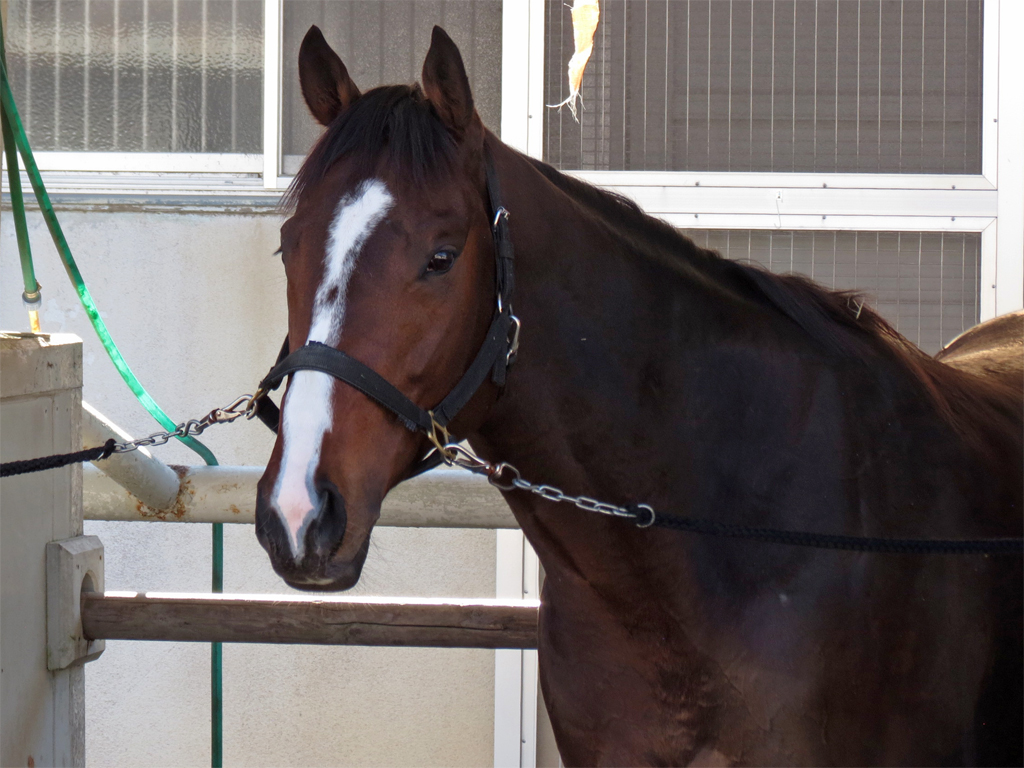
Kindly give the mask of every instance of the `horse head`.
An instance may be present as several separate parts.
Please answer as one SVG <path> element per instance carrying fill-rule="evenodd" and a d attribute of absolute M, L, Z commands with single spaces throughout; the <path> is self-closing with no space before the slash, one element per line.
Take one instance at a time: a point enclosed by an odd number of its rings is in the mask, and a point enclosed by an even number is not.
<path fill-rule="evenodd" d="M 495 310 L 495 273 L 484 164 L 485 129 L 474 108 L 469 82 L 458 47 L 436 26 L 422 72 L 422 86 L 385 86 L 362 93 L 316 27 L 310 28 L 299 52 L 300 85 L 308 108 L 326 129 L 296 177 L 288 198 L 295 211 L 281 228 L 281 253 L 287 277 L 289 350 L 320 345 L 341 351 L 382 377 L 420 409 L 433 408 L 453 389 L 480 349 Z M 274 450 L 258 487 L 257 534 L 278 573 L 293 587 L 314 590 L 348 589 L 358 581 L 383 498 L 430 446 L 426 436 L 359 390 L 318 369 L 291 372 L 282 402 L 280 426 Z M 455 421 L 459 432 L 482 417 L 488 395 L 481 393 Z"/>

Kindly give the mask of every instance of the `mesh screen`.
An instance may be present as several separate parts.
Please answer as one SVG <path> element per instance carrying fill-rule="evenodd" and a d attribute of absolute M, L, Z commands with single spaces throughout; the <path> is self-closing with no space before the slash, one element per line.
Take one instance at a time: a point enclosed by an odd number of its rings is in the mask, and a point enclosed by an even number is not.
<path fill-rule="evenodd" d="M 261 152 L 262 107 L 263 13 L 261 0 L 10 0 L 5 38 L 11 82 L 29 139 L 37 151 Z"/>
<path fill-rule="evenodd" d="M 581 93 L 584 105 L 578 125 L 567 110 L 546 110 L 544 151 L 546 160 L 563 169 L 782 172 L 981 173 L 982 1 L 976 0 L 603 0 L 601 19 Z M 572 21 L 565 0 L 546 0 L 546 104 L 557 104 L 567 96 L 566 68 L 573 51 Z"/>
<path fill-rule="evenodd" d="M 868 303 L 896 327 L 898 331 L 929 354 L 933 354 L 959 334 L 979 322 L 980 233 L 944 233 L 723 230 L 683 230 L 684 234 L 702 246 L 716 250 L 728 258 L 754 261 L 768 266 L 773 272 L 799 272 L 831 288 L 862 291 L 867 295 Z"/>
<path fill-rule="evenodd" d="M 471 82 L 476 107 L 485 125 L 497 133 L 500 129 L 502 0 L 301 0 L 284 0 L 283 85 L 283 172 L 290 175 L 296 172 L 303 158 L 321 131 L 321 127 L 310 117 L 299 88 L 297 60 L 299 46 L 311 23 L 319 26 L 331 46 L 339 55 L 362 92 L 379 85 L 418 82 L 434 24 L 442 26 L 459 47 Z"/>

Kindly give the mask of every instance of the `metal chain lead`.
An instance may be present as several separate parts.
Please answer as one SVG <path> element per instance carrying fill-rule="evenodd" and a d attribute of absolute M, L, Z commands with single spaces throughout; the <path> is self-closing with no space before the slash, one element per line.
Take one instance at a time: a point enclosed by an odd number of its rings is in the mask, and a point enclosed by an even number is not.
<path fill-rule="evenodd" d="M 200 419 L 191 419 L 178 425 L 175 430 L 154 433 L 146 437 L 115 444 L 114 453 L 127 453 L 142 447 L 162 446 L 174 438 L 199 435 L 212 425 L 230 423 L 241 417 L 249 416 L 255 397 L 247 394 L 239 397 L 229 405 L 223 408 L 216 408 Z"/>
<path fill-rule="evenodd" d="M 599 501 L 586 496 L 572 496 L 553 486 L 544 484 L 537 485 L 517 477 L 510 482 L 514 488 L 531 492 L 549 501 L 558 502 L 568 502 L 583 510 L 613 516 L 632 519 L 637 516 L 624 507 Z"/>
<path fill-rule="evenodd" d="M 555 486 L 544 484 L 535 484 L 523 479 L 518 469 L 504 461 L 493 465 L 481 459 L 458 443 L 450 442 L 442 445 L 435 436 L 434 444 L 448 466 L 455 466 L 486 476 L 490 484 L 503 491 L 518 489 L 533 493 L 548 501 L 570 503 L 585 511 L 635 520 L 640 519 L 639 515 L 625 507 L 600 501 L 586 496 L 571 496 Z M 175 430 L 154 433 L 148 436 L 115 445 L 113 453 L 127 453 L 143 447 L 161 446 L 178 437 L 197 436 L 213 425 L 230 423 L 242 417 L 252 418 L 256 401 L 264 393 L 258 391 L 257 395 L 242 395 L 225 408 L 216 408 L 200 419 L 191 419 L 178 425 Z M 636 505 L 648 513 L 649 522 L 641 523 L 641 527 L 648 527 L 654 521 L 654 511 L 647 505 Z M 447 431 L 442 430 L 444 436 L 448 437 Z"/>
<path fill-rule="evenodd" d="M 643 509 L 646 515 L 642 516 L 625 507 L 600 501 L 586 496 L 573 496 L 554 486 L 543 484 L 535 484 L 523 479 L 518 469 L 505 462 L 490 464 L 457 443 L 449 443 L 443 447 L 442 455 L 449 466 L 456 466 L 486 476 L 490 484 L 503 491 L 517 489 L 530 492 L 548 501 L 570 503 L 585 511 L 634 520 L 644 520 L 637 524 L 641 527 L 648 527 L 653 524 L 655 517 L 653 509 L 647 504 L 636 505 L 636 509 Z"/>

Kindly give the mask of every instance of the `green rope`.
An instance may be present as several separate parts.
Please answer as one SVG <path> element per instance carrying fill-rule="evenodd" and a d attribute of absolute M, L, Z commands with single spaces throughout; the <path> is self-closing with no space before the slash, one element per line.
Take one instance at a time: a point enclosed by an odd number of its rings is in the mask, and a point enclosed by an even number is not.
<path fill-rule="evenodd" d="M 165 430 L 174 430 L 176 425 L 156 403 L 133 373 L 114 342 L 81 275 L 59 223 L 38 169 L 10 88 L 5 62 L 0 55 L 0 113 L 2 117 L 5 148 L 8 153 L 8 167 L 11 178 L 10 190 L 27 293 L 32 294 L 31 285 L 38 291 L 24 220 L 24 210 L 15 147 L 20 151 L 34 192 L 46 223 L 66 271 L 95 330 L 116 369 L 141 404 Z M 214 642 L 211 647 L 211 768 L 223 768 L 223 744 L 222 645 Z M 223 592 L 223 524 L 213 524 L 212 529 L 212 591 Z M 207 447 L 193 437 L 188 436 L 177 438 L 211 466 L 218 464 L 216 457 Z M 0 52 L 3 52 L 3 27 L 0 21 Z"/>

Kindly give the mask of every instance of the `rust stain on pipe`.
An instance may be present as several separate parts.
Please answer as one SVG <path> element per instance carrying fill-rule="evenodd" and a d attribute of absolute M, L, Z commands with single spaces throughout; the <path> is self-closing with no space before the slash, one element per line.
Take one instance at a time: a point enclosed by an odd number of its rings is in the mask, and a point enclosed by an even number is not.
<path fill-rule="evenodd" d="M 175 472 L 179 480 L 179 490 L 174 502 L 169 509 L 155 509 L 146 505 L 141 501 L 137 501 L 135 505 L 140 517 L 147 520 L 157 519 L 166 521 L 170 518 L 181 520 L 187 514 L 186 498 L 194 497 L 196 492 L 188 475 L 190 467 L 186 465 L 168 465 L 171 470 Z"/>

